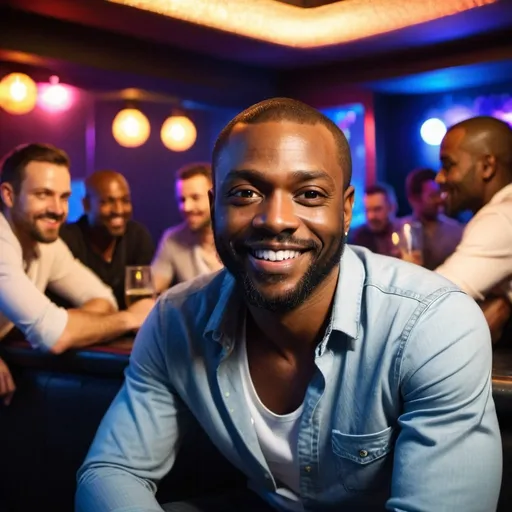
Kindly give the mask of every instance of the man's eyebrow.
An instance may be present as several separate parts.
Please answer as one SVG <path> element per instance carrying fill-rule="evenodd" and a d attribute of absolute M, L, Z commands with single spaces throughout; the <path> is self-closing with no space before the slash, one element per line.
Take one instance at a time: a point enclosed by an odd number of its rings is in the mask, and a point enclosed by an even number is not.
<path fill-rule="evenodd" d="M 244 179 L 253 182 L 262 182 L 267 181 L 268 174 L 254 169 L 234 169 L 229 171 L 225 179 L 226 183 L 237 179 Z M 335 183 L 331 175 L 322 170 L 297 170 L 292 173 L 293 179 L 296 181 L 304 182 L 319 179 L 323 179 L 333 184 Z"/>

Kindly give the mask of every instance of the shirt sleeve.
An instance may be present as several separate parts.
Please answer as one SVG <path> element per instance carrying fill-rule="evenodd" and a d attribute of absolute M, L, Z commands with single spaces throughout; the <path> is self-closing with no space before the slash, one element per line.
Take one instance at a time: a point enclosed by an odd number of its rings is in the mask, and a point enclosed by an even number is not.
<path fill-rule="evenodd" d="M 76 512 L 139 511 L 162 511 L 155 498 L 156 485 L 171 469 L 180 445 L 183 433 L 189 430 L 194 419 L 191 412 L 174 391 L 169 379 L 170 372 L 165 363 L 168 359 L 166 351 L 169 344 L 162 333 L 173 332 L 160 324 L 168 313 L 162 309 L 165 302 L 160 301 L 150 314 L 137 335 L 123 387 L 101 423 L 85 462 L 78 474 L 78 487 L 76 497 Z"/>
<path fill-rule="evenodd" d="M 168 280 L 170 285 L 172 282 L 175 274 L 172 256 L 172 245 L 170 242 L 169 232 L 165 232 L 162 237 L 159 243 L 155 256 L 151 265 L 152 269 L 152 273 Z"/>
<path fill-rule="evenodd" d="M 512 275 L 512 225 L 509 218 L 496 210 L 481 213 L 470 222 L 466 228 L 461 241 L 456 250 L 436 271 L 454 283 L 476 300 L 484 300 L 491 290 L 509 280 Z"/>
<path fill-rule="evenodd" d="M 66 326 L 68 319 L 68 314 L 66 310 L 55 305 L 37 288 L 24 271 L 21 256 L 13 246 L 2 240 L 2 247 L 0 251 L 0 311 L 7 318 L 21 331 L 34 348 L 50 348 L 58 341 Z"/>
<path fill-rule="evenodd" d="M 94 299 L 105 299 L 114 305 L 117 310 L 118 306 L 112 291 L 97 275 L 75 258 L 65 243 L 60 239 L 55 242 L 55 256 L 49 281 L 48 288 L 54 293 L 64 298 L 78 308 L 87 302 Z"/>
<path fill-rule="evenodd" d="M 399 418 L 400 432 L 396 441 L 391 496 L 386 505 L 386 510 L 397 511 L 479 512 L 496 510 L 501 485 L 502 467 L 502 452 L 500 434 L 492 393 L 492 351 L 489 331 L 484 317 L 477 304 L 462 292 L 450 292 L 439 299 L 427 309 L 411 332 L 404 350 L 400 375 L 403 412 Z"/>

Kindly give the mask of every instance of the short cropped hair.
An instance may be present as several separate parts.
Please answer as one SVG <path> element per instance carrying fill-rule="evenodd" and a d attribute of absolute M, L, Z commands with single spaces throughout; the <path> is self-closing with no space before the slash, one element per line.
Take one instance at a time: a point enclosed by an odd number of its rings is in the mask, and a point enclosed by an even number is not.
<path fill-rule="evenodd" d="M 66 152 L 49 144 L 33 143 L 19 146 L 14 149 L 3 158 L 0 165 L 0 183 L 9 183 L 13 188 L 15 194 L 19 194 L 25 177 L 26 166 L 32 162 L 45 162 L 70 168 L 70 160 Z"/>
<path fill-rule="evenodd" d="M 393 188 L 389 185 L 385 183 L 380 182 L 367 186 L 364 191 L 364 194 L 369 196 L 371 195 L 380 194 L 384 195 L 388 203 L 393 206 L 397 206 L 397 201 L 395 192 Z"/>
<path fill-rule="evenodd" d="M 179 169 L 176 174 L 176 181 L 185 180 L 191 178 L 195 176 L 205 176 L 211 183 L 212 177 L 211 164 L 203 162 L 196 163 L 188 164 Z"/>
<path fill-rule="evenodd" d="M 299 101 L 288 98 L 274 98 L 263 101 L 252 106 L 240 113 L 227 124 L 218 137 L 214 147 L 212 158 L 213 171 L 215 171 L 220 153 L 225 146 L 234 127 L 238 124 L 256 124 L 275 121 L 288 121 L 308 125 L 320 124 L 327 128 L 333 136 L 338 152 L 338 159 L 344 175 L 344 188 L 348 187 L 351 181 L 352 167 L 350 148 L 347 140 L 341 129 L 330 119 L 314 108 Z"/>
<path fill-rule="evenodd" d="M 424 183 L 431 181 L 435 181 L 436 177 L 436 172 L 429 168 L 420 168 L 414 170 L 409 173 L 406 179 L 406 193 L 408 197 L 417 197 L 421 196 Z"/>

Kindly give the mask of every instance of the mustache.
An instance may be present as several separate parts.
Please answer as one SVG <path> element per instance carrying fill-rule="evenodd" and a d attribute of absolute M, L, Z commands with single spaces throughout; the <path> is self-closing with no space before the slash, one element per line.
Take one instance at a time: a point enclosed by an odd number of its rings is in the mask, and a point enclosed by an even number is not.
<path fill-rule="evenodd" d="M 46 213 L 39 215 L 34 218 L 37 220 L 42 219 L 46 219 L 53 220 L 59 222 L 64 221 L 66 215 L 62 214 L 57 214 L 50 212 L 46 212 Z"/>
<path fill-rule="evenodd" d="M 266 236 L 252 236 L 242 241 L 238 242 L 235 246 L 236 249 L 245 247 L 246 248 L 252 245 L 269 243 L 268 244 L 274 243 L 279 244 L 287 244 L 299 247 L 305 250 L 316 250 L 319 248 L 319 244 L 312 240 L 306 240 L 297 238 L 289 234 L 282 233 L 272 237 Z"/>

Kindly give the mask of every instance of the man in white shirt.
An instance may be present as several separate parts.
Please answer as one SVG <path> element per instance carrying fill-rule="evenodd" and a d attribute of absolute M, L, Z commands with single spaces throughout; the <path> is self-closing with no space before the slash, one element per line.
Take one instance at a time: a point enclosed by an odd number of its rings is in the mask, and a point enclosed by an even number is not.
<path fill-rule="evenodd" d="M 506 123 L 491 117 L 475 117 L 451 127 L 442 141 L 440 155 L 442 167 L 436 178 L 442 189 L 445 208 L 448 214 L 469 210 L 475 215 L 465 229 L 462 239 L 455 252 L 436 271 L 451 280 L 481 304 L 493 334 L 493 339 L 497 339 L 505 322 L 510 314 L 510 303 L 512 295 L 512 129 Z"/>
<path fill-rule="evenodd" d="M 0 340 L 16 325 L 33 346 L 58 354 L 67 350 L 97 343 L 139 328 L 153 305 L 153 300 L 140 301 L 126 311 L 117 313 L 117 305 L 111 289 L 104 285 L 98 277 L 74 258 L 63 241 L 58 238 L 59 230 L 67 215 L 70 192 L 69 160 L 65 152 L 49 145 L 29 144 L 15 149 L 3 160 L 0 171 Z M 8 405 L 15 389 L 11 375 L 4 362 L 0 360 L 0 395 Z M 51 302 L 43 293 L 47 287 L 73 303 L 78 309 L 64 310 Z"/>
<path fill-rule="evenodd" d="M 212 186 L 211 166 L 206 163 L 192 163 L 178 170 L 176 177 L 176 198 L 184 223 L 166 230 L 162 236 L 152 264 L 152 272 L 156 290 L 159 294 L 172 286 L 221 269 L 223 265 L 218 257 L 215 246 L 210 213 L 210 205 L 208 193 Z"/>

